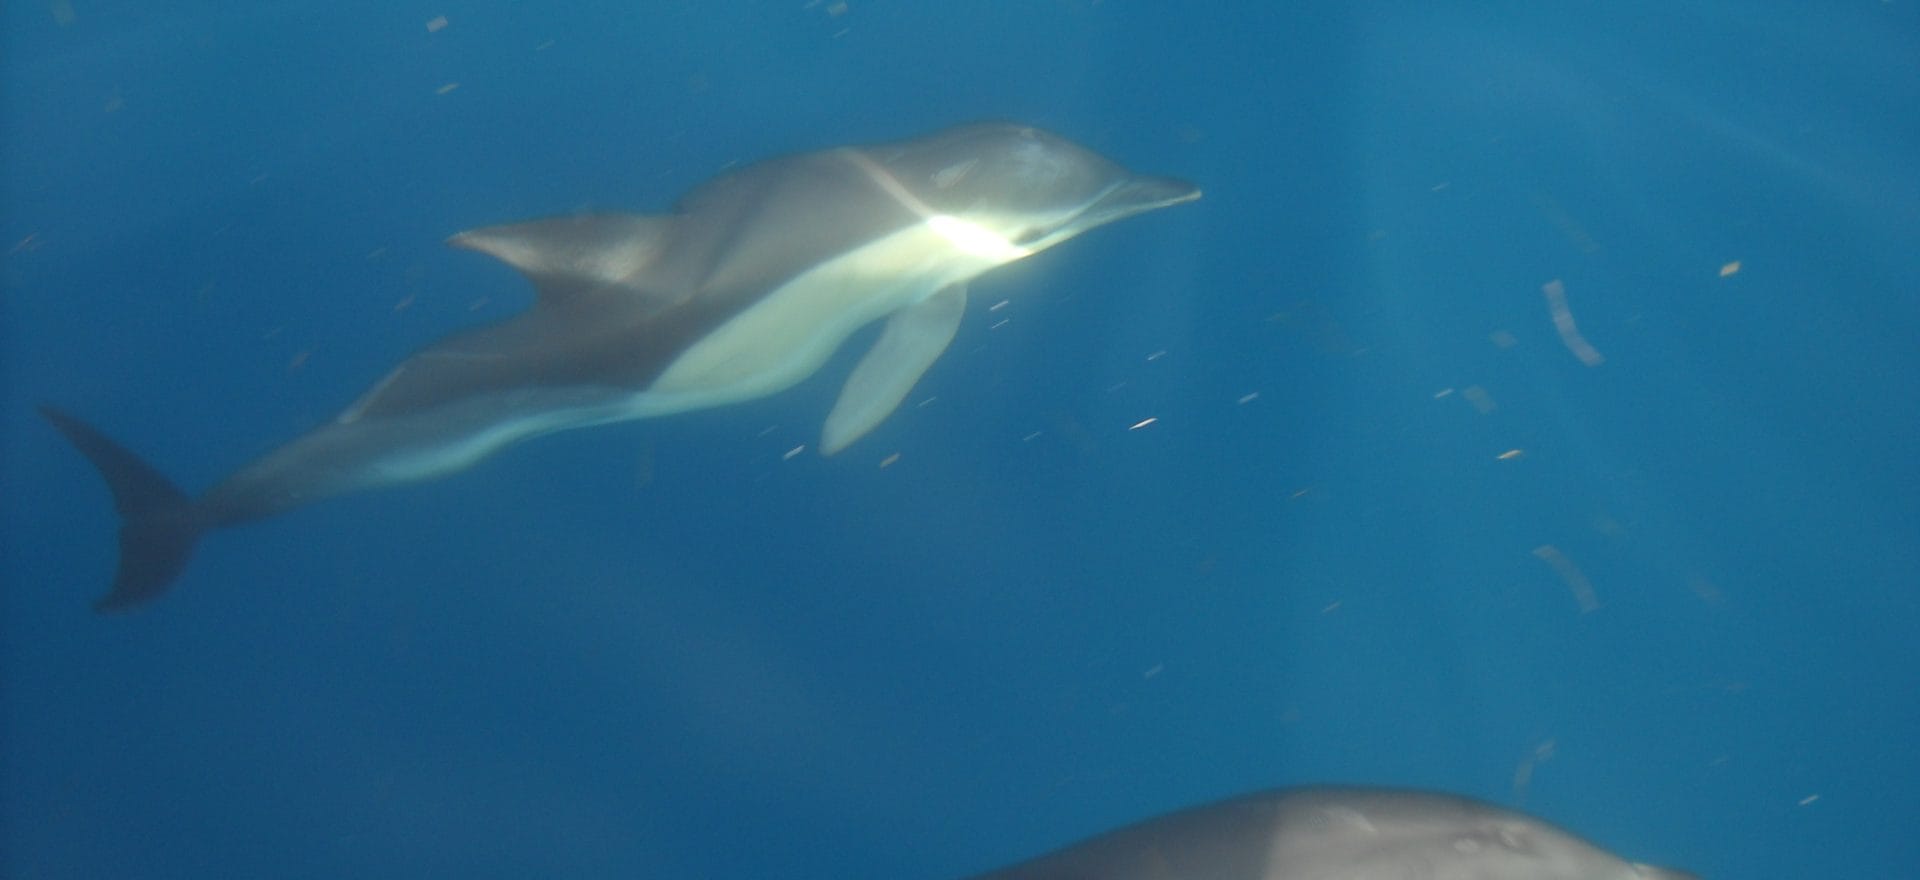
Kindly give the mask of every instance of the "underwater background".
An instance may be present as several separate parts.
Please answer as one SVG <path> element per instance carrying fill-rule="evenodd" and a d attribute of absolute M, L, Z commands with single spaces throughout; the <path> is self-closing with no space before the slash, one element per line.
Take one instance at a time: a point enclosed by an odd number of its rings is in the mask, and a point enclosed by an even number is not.
<path fill-rule="evenodd" d="M 1913 3 L 912 3 L 110 2 L 33 0 L 3 10 L 4 485 L 4 870 L 7 877 L 965 877 L 1155 813 L 1269 785 L 1337 782 L 1442 788 L 1521 807 L 1633 858 L 1724 878 L 1912 878 L 1920 862 L 1920 576 L 1920 14 Z M 903 138 L 974 119 L 1012 119 L 1056 131 L 1139 171 L 1195 180 L 1205 199 L 1098 230 L 978 280 L 961 334 L 891 420 L 833 459 L 810 448 L 864 334 L 802 387 L 741 406 L 536 439 L 452 479 L 334 501 L 207 539 L 171 594 L 126 615 L 90 612 L 112 575 L 116 513 L 99 477 L 32 409 L 44 400 L 81 414 L 194 491 L 338 411 L 415 347 L 525 307 L 530 288 L 505 266 L 440 244 L 457 230 L 585 209 L 655 212 L 727 167 L 783 153 Z"/>

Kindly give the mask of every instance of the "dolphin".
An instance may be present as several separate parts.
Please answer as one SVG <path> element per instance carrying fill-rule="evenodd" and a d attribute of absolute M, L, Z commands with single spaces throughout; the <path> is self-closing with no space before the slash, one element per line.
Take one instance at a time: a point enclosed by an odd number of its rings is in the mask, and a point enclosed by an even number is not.
<path fill-rule="evenodd" d="M 1026 862 L 977 876 L 971 880 L 1699 880 L 1686 872 L 1629 862 L 1543 820 L 1463 797 L 1423 791 L 1356 787 L 1312 787 L 1259 792 L 1140 822 Z"/>
<path fill-rule="evenodd" d="M 111 590 L 94 607 L 121 610 L 157 597 L 180 575 L 202 533 L 282 513 L 320 499 L 452 474 L 519 440 L 551 432 L 738 403 L 782 391 L 814 373 L 856 329 L 885 318 L 878 340 L 853 368 L 825 421 L 818 447 L 827 455 L 844 449 L 887 417 L 956 335 L 970 279 L 1107 223 L 1200 197 L 1198 188 L 1181 180 L 1136 174 L 1055 134 L 1012 123 L 965 125 L 898 143 L 840 148 L 761 161 L 705 182 L 664 215 L 586 214 L 475 229 L 451 237 L 450 244 L 494 256 L 524 274 L 536 289 L 534 304 L 512 319 L 458 333 L 407 358 L 332 420 L 239 469 L 199 497 L 188 496 L 148 464 L 78 417 L 46 405 L 40 411 L 103 474 L 122 519 L 119 561 Z"/>

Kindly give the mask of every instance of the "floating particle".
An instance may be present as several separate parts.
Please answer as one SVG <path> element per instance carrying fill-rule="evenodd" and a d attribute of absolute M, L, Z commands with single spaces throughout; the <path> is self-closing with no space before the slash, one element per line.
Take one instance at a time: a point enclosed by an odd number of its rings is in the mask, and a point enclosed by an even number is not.
<path fill-rule="evenodd" d="M 785 452 L 782 457 L 782 461 L 790 460 L 801 454 L 806 447 L 802 444 L 794 447 Z"/>
<path fill-rule="evenodd" d="M 997 329 L 1004 326 L 1010 322 L 1010 318 L 1003 318 L 990 326 L 990 329 Z"/>
<path fill-rule="evenodd" d="M 440 31 L 448 26 L 449 22 L 446 16 L 442 15 L 429 20 L 426 24 L 427 31 L 431 33 Z"/>
<path fill-rule="evenodd" d="M 1455 389 L 1451 387 L 1444 388 L 1434 394 L 1432 399 L 1442 399 L 1450 396 L 1455 393 Z"/>
<path fill-rule="evenodd" d="M 1808 806 L 1818 801 L 1822 797 L 1818 794 L 1811 794 L 1799 800 L 1798 805 L 1802 807 Z"/>
<path fill-rule="evenodd" d="M 996 312 L 1006 307 L 1010 304 L 1010 300 L 1003 299 L 990 306 L 988 310 L 990 312 Z"/>
<path fill-rule="evenodd" d="M 438 87 L 435 92 L 436 95 L 446 95 L 459 88 L 459 83 L 455 82 L 451 82 Z"/>
<path fill-rule="evenodd" d="M 305 350 L 295 354 L 290 360 L 288 366 L 289 371 L 297 370 L 304 366 L 310 358 L 311 350 Z"/>
<path fill-rule="evenodd" d="M 1718 273 L 1719 277 L 1726 278 L 1738 273 L 1741 268 L 1741 262 L 1737 260 L 1725 263 L 1721 266 Z"/>
<path fill-rule="evenodd" d="M 1155 361 L 1163 357 L 1168 353 L 1164 350 L 1158 350 L 1146 356 L 1146 360 L 1150 362 Z"/>
<path fill-rule="evenodd" d="M 1255 400 L 1260 396 L 1258 391 L 1245 394 L 1241 396 L 1237 399 L 1237 404 L 1243 405 L 1251 402 Z"/>
<path fill-rule="evenodd" d="M 1497 460 L 1505 461 L 1520 458 L 1525 454 L 1522 449 L 1514 448 L 1499 454 Z"/>
<path fill-rule="evenodd" d="M 1535 746 L 1531 753 L 1520 761 L 1516 768 L 1513 780 L 1513 793 L 1516 801 L 1524 801 L 1535 768 L 1548 760 L 1554 755 L 1556 748 L 1555 740 L 1549 739 Z"/>
<path fill-rule="evenodd" d="M 1514 348 L 1518 343 L 1517 339 L 1511 332 L 1504 330 L 1496 330 L 1489 335 L 1489 339 L 1497 348 L 1504 349 Z"/>
<path fill-rule="evenodd" d="M 655 475 L 654 452 L 652 445 L 647 445 L 640 448 L 635 458 L 633 472 L 635 490 L 644 488 L 652 484 Z"/>
<path fill-rule="evenodd" d="M 1461 394 L 1473 407 L 1476 411 L 1484 415 L 1492 413 L 1498 406 L 1489 393 L 1479 386 L 1475 385 L 1462 389 Z"/>
<path fill-rule="evenodd" d="M 1149 417 L 1130 426 L 1129 430 L 1138 430 L 1151 425 L 1157 422 L 1157 417 Z"/>
<path fill-rule="evenodd" d="M 897 451 L 887 456 L 880 461 L 878 467 L 882 469 L 888 468 L 899 460 L 901 456 Z"/>
<path fill-rule="evenodd" d="M 1554 325 L 1564 344 L 1584 364 L 1591 367 L 1600 365 L 1605 359 L 1580 333 L 1568 307 L 1563 283 L 1556 279 L 1543 285 L 1542 290 L 1547 300 Z"/>
<path fill-rule="evenodd" d="M 1533 555 L 1549 564 L 1567 585 L 1573 594 L 1582 613 L 1588 613 L 1600 608 L 1595 591 L 1590 581 L 1571 560 L 1555 547 L 1551 545 L 1543 545 L 1533 550 Z"/>
<path fill-rule="evenodd" d="M 1600 247 L 1583 225 L 1564 209 L 1550 196 L 1543 192 L 1531 192 L 1531 199 L 1544 216 L 1572 243 L 1585 253 L 1593 253 L 1599 251 Z"/>

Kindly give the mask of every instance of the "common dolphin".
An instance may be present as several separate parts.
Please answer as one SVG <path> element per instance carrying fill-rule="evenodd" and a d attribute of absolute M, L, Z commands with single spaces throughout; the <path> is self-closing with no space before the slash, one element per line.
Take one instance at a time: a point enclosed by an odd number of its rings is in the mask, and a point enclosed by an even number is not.
<path fill-rule="evenodd" d="M 972 880 L 1698 880 L 1686 872 L 1629 862 L 1543 820 L 1462 797 L 1430 792 L 1378 788 L 1316 787 L 1260 792 L 1140 822 L 1014 866 L 980 875 Z"/>
<path fill-rule="evenodd" d="M 834 149 L 763 161 L 725 174 L 690 191 L 666 215 L 591 214 L 475 229 L 452 237 L 450 244 L 495 256 L 528 276 L 537 291 L 533 306 L 510 320 L 460 333 L 408 357 L 336 418 L 247 465 L 195 499 L 91 425 L 50 406 L 40 410 L 104 475 L 122 518 L 119 561 L 111 591 L 94 605 L 101 611 L 129 607 L 161 594 L 184 568 L 199 537 L 208 530 L 265 518 L 319 499 L 451 474 L 518 440 L 562 430 L 736 403 L 782 391 L 810 375 L 859 327 L 886 317 L 880 337 L 853 369 L 824 423 L 819 449 L 835 454 L 886 418 L 953 338 L 964 311 L 967 281 L 993 268 L 1031 255 L 1100 225 L 1200 197 L 1185 181 L 1135 174 L 1055 134 L 1015 124 L 964 125 L 905 142 Z"/>

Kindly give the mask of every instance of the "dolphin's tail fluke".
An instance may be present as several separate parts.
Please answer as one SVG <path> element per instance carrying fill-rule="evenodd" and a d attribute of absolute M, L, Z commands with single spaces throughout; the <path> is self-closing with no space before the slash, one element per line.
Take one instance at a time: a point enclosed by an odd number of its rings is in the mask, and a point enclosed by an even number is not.
<path fill-rule="evenodd" d="M 118 568 L 110 592 L 95 603 L 96 611 L 124 610 L 159 596 L 183 570 L 200 535 L 209 527 L 207 519 L 195 502 L 147 463 L 88 424 L 51 406 L 41 405 L 39 412 L 97 467 L 108 485 L 122 519 Z"/>

